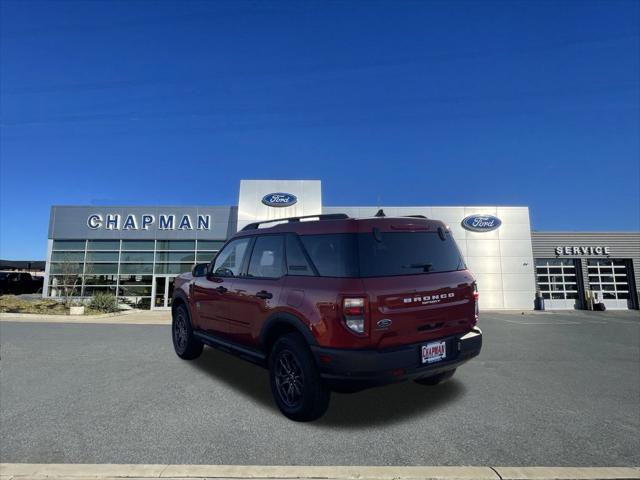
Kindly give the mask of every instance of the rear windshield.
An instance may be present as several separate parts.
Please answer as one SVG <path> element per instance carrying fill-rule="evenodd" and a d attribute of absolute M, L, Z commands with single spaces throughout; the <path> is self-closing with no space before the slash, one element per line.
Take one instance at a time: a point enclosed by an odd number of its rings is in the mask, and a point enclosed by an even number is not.
<path fill-rule="evenodd" d="M 368 277 L 391 276 L 433 273 L 460 270 L 466 268 L 458 248 L 450 233 L 443 230 L 442 235 L 437 232 L 379 232 L 375 235 L 371 233 L 319 235 L 306 235 L 300 237 L 310 257 L 321 276 L 340 277 Z"/>

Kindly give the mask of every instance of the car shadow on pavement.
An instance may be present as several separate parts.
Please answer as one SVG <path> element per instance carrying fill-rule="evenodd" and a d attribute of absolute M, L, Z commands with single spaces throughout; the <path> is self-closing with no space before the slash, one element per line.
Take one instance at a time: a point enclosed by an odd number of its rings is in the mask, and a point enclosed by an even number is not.
<path fill-rule="evenodd" d="M 455 378 L 437 386 L 423 386 L 410 381 L 374 388 L 351 394 L 332 394 L 331 403 L 326 415 L 316 423 L 319 425 L 348 428 L 356 428 L 387 425 L 436 412 L 439 408 L 455 400 L 463 395 L 465 391 L 464 384 Z"/>
<path fill-rule="evenodd" d="M 322 418 L 312 424 L 321 427 L 361 428 L 395 423 L 435 412 L 441 407 L 463 396 L 465 391 L 464 383 L 454 379 L 437 386 L 423 386 L 410 381 L 371 389 L 351 394 L 343 394 L 333 393 L 328 411 Z M 268 370 L 212 348 L 205 348 L 201 356 L 190 364 L 210 375 L 272 411 L 279 412 L 272 398 L 269 382 Z"/>

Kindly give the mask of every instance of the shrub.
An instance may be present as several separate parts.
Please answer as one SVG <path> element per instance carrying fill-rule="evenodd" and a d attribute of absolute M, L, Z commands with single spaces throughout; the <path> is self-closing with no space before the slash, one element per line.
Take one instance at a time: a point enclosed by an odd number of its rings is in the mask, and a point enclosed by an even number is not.
<path fill-rule="evenodd" d="M 91 299 L 89 306 L 91 309 L 96 310 L 102 312 L 109 313 L 118 311 L 118 306 L 116 298 L 114 295 L 107 293 L 96 293 Z"/>

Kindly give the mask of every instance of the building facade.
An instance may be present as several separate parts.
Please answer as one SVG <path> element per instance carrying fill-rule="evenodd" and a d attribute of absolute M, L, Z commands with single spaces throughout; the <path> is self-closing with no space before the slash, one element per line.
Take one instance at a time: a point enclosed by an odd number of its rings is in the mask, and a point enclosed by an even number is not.
<path fill-rule="evenodd" d="M 637 274 L 640 270 L 640 234 L 564 234 L 531 232 L 528 206 L 417 206 L 413 207 L 375 206 L 352 207 L 324 206 L 320 180 L 241 180 L 238 206 L 133 207 L 54 206 L 51 210 L 44 296 L 59 297 L 65 289 L 72 288 L 75 296 L 88 298 L 98 292 L 113 293 L 124 304 L 139 308 L 170 308 L 174 277 L 190 270 L 194 264 L 210 261 L 228 237 L 251 222 L 325 213 L 345 213 L 354 217 L 373 216 L 381 207 L 387 216 L 423 215 L 443 221 L 449 225 L 470 269 L 478 280 L 481 308 L 532 310 L 536 293 L 545 298 L 550 308 L 584 308 L 585 289 L 597 290 L 609 308 L 638 308 Z"/>

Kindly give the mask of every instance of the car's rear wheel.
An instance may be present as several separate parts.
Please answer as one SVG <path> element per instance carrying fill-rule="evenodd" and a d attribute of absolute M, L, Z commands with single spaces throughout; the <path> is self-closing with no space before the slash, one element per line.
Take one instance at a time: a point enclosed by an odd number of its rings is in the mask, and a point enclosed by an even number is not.
<path fill-rule="evenodd" d="M 303 337 L 298 334 L 292 333 L 278 339 L 271 350 L 269 360 L 270 380 L 273 397 L 282 413 L 289 418 L 296 421 L 312 421 L 322 416 L 328 408 L 330 397 L 330 391 L 321 379 L 310 351 Z"/>
<path fill-rule="evenodd" d="M 428 385 L 430 386 L 439 384 L 451 378 L 455 374 L 456 369 L 452 369 L 432 376 L 419 378 L 414 381 L 419 384 L 424 385 Z"/>
<path fill-rule="evenodd" d="M 189 314 L 187 307 L 181 304 L 172 310 L 172 336 L 174 348 L 176 353 L 180 358 L 190 360 L 199 357 L 203 349 L 203 344 L 194 336 Z"/>

